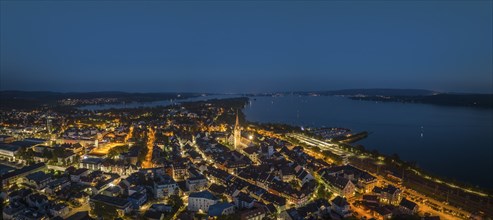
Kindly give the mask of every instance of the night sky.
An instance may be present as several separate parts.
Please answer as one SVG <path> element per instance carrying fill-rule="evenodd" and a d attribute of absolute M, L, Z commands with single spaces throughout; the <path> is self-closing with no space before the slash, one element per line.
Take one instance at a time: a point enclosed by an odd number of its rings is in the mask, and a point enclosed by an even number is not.
<path fill-rule="evenodd" d="M 241 92 L 254 92 L 345 89 L 350 88 L 416 88 L 444 91 L 493 93 L 492 61 L 492 1 L 439 1 L 321 2 L 317 1 L 303 2 L 256 2 L 162 2 L 72 1 L 68 2 L 46 1 L 1 1 L 0 40 L 1 63 L 0 90 L 101 91 L 120 91 Z"/>

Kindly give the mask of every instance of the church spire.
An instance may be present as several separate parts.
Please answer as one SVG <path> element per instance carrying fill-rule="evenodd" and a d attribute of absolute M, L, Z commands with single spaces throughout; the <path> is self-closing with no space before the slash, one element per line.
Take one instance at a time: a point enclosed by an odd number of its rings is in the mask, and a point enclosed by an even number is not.
<path fill-rule="evenodd" d="M 237 149 L 241 141 L 241 131 L 239 121 L 238 109 L 236 112 L 236 120 L 234 128 L 234 148 Z"/>
<path fill-rule="evenodd" d="M 239 127 L 239 123 L 238 110 L 236 112 L 236 116 L 235 129 L 238 127 Z"/>

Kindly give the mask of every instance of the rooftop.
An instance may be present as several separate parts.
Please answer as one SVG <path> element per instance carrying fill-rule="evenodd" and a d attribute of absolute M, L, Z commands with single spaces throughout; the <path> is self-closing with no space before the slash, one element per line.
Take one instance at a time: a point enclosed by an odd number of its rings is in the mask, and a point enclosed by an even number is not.
<path fill-rule="evenodd" d="M 399 205 L 406 208 L 410 210 L 413 210 L 417 205 L 417 204 L 411 201 L 406 199 L 407 198 L 403 198 L 400 203 Z"/>
<path fill-rule="evenodd" d="M 203 198 L 213 200 L 217 200 L 219 199 L 210 192 L 211 191 L 205 190 L 204 191 L 192 193 L 189 196 L 189 198 Z"/>
<path fill-rule="evenodd" d="M 113 206 L 120 207 L 124 207 L 130 205 L 130 203 L 128 200 L 121 198 L 108 196 L 100 194 L 97 195 L 91 198 L 91 201 L 100 202 Z"/>
<path fill-rule="evenodd" d="M 8 144 L 0 143 L 0 150 L 11 151 L 13 152 L 19 150 L 20 146 L 16 145 Z"/>
<path fill-rule="evenodd" d="M 46 173 L 42 171 L 38 171 L 38 172 L 33 173 L 26 176 L 27 179 L 31 181 L 31 180 L 37 182 L 37 183 L 51 178 L 51 175 L 47 174 Z"/>
<path fill-rule="evenodd" d="M 221 216 L 224 210 L 234 206 L 233 204 L 225 202 L 221 202 L 213 205 L 209 207 L 208 215 L 211 216 Z"/>
<path fill-rule="evenodd" d="M 345 198 L 338 196 L 331 201 L 333 204 L 338 206 L 341 207 L 348 205 L 349 205 L 349 204 Z"/>

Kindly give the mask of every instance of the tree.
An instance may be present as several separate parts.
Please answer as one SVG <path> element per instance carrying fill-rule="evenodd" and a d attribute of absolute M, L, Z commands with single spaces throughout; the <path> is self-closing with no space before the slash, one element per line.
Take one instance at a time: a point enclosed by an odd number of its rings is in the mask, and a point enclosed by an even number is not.
<path fill-rule="evenodd" d="M 3 211 L 4 203 L 3 199 L 1 197 L 0 199 L 0 210 Z"/>
<path fill-rule="evenodd" d="M 220 198 L 221 201 L 224 202 L 228 202 L 227 196 L 223 195 L 221 195 Z"/>
<path fill-rule="evenodd" d="M 112 158 L 124 152 L 127 152 L 129 150 L 128 145 L 123 145 L 121 146 L 117 146 L 109 150 L 108 155 L 107 153 L 107 157 Z"/>
<path fill-rule="evenodd" d="M 314 147 L 313 146 L 312 151 L 319 153 L 321 152 L 321 149 L 318 147 Z"/>
<path fill-rule="evenodd" d="M 179 210 L 179 209 L 183 204 L 183 202 L 180 196 L 177 195 L 173 195 L 169 197 L 170 204 L 173 208 L 173 212 L 175 212 Z"/>
<path fill-rule="evenodd" d="M 92 210 L 92 214 L 96 216 L 101 217 L 106 220 L 107 219 L 113 219 L 117 217 L 118 217 L 118 212 L 115 208 L 99 202 L 95 202 L 93 207 Z"/>
<path fill-rule="evenodd" d="M 32 159 L 32 157 L 34 154 L 34 150 L 32 149 L 27 149 L 23 147 L 24 148 L 20 148 L 18 153 L 19 157 L 25 160 Z"/>
<path fill-rule="evenodd" d="M 322 155 L 331 159 L 336 163 L 340 163 L 342 162 L 342 158 L 340 156 L 333 153 L 331 151 L 325 150 L 326 151 L 322 151 Z"/>
<path fill-rule="evenodd" d="M 327 199 L 331 196 L 331 192 L 327 191 L 326 187 L 324 186 L 326 185 L 320 184 L 317 191 L 317 197 L 320 198 Z"/>
<path fill-rule="evenodd" d="M 372 156 L 376 157 L 379 156 L 379 151 L 375 149 L 370 152 L 372 155 Z"/>
<path fill-rule="evenodd" d="M 365 148 L 363 145 L 357 145 L 356 144 L 355 149 L 361 152 L 365 152 L 366 149 Z"/>
<path fill-rule="evenodd" d="M 45 158 L 52 159 L 53 155 L 53 153 L 49 150 L 46 148 L 44 148 L 42 154 L 43 157 Z"/>
<path fill-rule="evenodd" d="M 398 154 L 396 153 L 395 153 L 391 155 L 392 156 L 390 157 L 396 161 L 400 161 L 400 158 Z"/>
<path fill-rule="evenodd" d="M 391 219 L 409 220 L 417 220 L 421 219 L 421 217 L 416 215 L 395 215 L 397 216 L 393 216 Z"/>
<path fill-rule="evenodd" d="M 240 217 L 241 217 L 239 213 L 235 213 L 230 215 L 225 215 L 217 216 L 217 219 L 220 220 L 233 220 L 240 219 Z"/>
<path fill-rule="evenodd" d="M 62 157 L 66 151 L 67 150 L 62 149 L 64 148 L 57 147 L 53 149 L 52 155 L 51 159 L 54 161 L 57 161 L 58 159 L 58 157 Z"/>

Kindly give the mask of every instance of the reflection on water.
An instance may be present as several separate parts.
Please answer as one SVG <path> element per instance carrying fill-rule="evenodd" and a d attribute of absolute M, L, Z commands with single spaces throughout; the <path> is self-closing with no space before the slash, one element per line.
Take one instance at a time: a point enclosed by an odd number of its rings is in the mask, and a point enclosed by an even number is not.
<path fill-rule="evenodd" d="M 319 127 L 323 126 L 332 127 L 345 127 L 357 131 L 370 131 L 371 135 L 358 143 L 371 150 L 375 149 L 382 153 L 389 154 L 397 153 L 405 160 L 417 162 L 419 166 L 435 174 L 486 187 L 493 188 L 493 175 L 479 175 L 480 174 L 492 173 L 493 137 L 493 111 L 489 110 L 460 107 L 446 107 L 422 104 L 386 103 L 366 101 L 356 101 L 341 97 L 327 96 L 312 97 L 306 96 L 286 96 L 282 97 L 255 97 L 251 104 L 246 107 L 245 112 L 248 120 L 260 122 L 278 122 L 306 126 Z"/>

